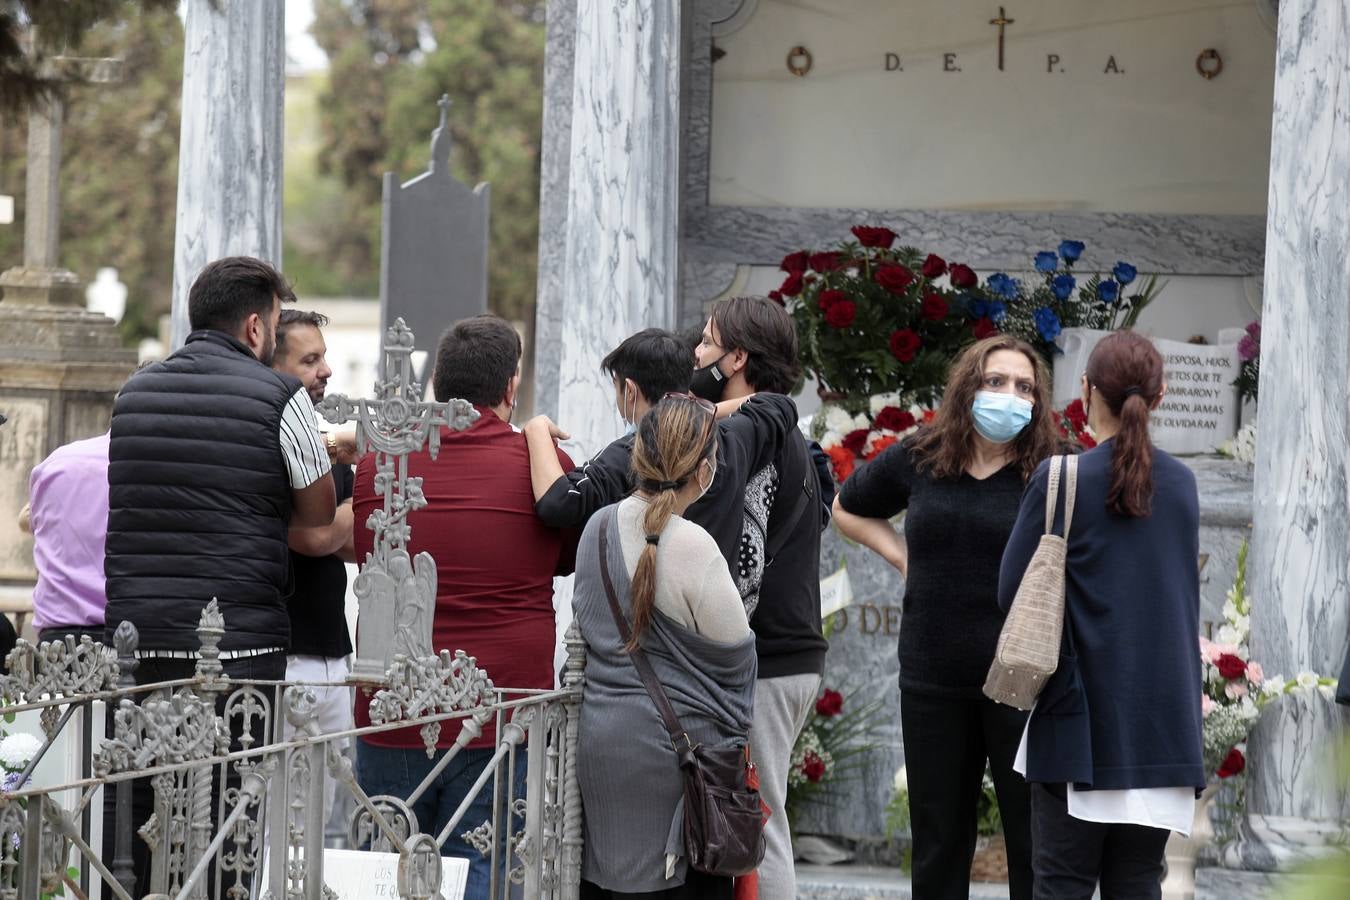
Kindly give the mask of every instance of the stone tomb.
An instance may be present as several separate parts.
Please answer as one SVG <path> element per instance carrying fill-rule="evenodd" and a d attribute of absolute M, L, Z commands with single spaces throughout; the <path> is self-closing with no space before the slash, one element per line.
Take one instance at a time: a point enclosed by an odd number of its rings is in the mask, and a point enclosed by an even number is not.
<path fill-rule="evenodd" d="M 114 394 L 134 368 L 135 352 L 124 348 L 111 319 L 76 308 L 20 306 L 5 302 L 0 303 L 0 413 L 9 419 L 0 429 L 0 586 L 17 583 L 31 585 L 36 576 L 33 566 L 31 537 L 19 531 L 15 518 L 27 499 L 28 477 L 33 467 L 60 445 L 99 434 L 108 428 Z"/>

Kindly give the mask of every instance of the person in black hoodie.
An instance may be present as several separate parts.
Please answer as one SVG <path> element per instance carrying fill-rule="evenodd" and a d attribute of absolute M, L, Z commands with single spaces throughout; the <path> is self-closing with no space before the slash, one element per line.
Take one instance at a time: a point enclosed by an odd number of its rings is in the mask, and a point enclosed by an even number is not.
<path fill-rule="evenodd" d="M 758 870 L 760 897 L 791 898 L 796 895 L 790 828 L 784 811 L 790 762 L 795 742 L 818 693 L 829 643 L 822 635 L 819 578 L 820 541 L 834 497 L 834 485 L 823 454 L 794 429 L 771 460 L 751 474 L 745 490 L 741 533 L 732 570 L 756 638 L 759 665 L 749 750 L 759 772 L 761 794 L 772 813 L 766 827 L 766 855 Z M 763 297 L 737 297 L 715 304 L 695 352 L 698 364 L 691 390 L 714 403 L 738 399 L 762 391 L 786 395 L 800 379 L 798 343 L 791 317 L 781 305 Z"/>
<path fill-rule="evenodd" d="M 632 490 L 630 464 L 636 424 L 667 393 L 684 393 L 688 388 L 691 371 L 691 352 L 674 333 L 658 328 L 649 328 L 629 336 L 602 361 L 601 369 L 614 380 L 616 405 L 628 429 L 625 434 L 601 450 L 599 455 L 564 474 L 554 452 L 552 422 L 545 416 L 536 416 L 522 428 L 531 449 L 531 476 L 536 499 L 536 513 L 548 526 L 581 528 L 595 511 L 627 495 Z"/>
<path fill-rule="evenodd" d="M 756 397 L 737 397 L 718 404 L 718 466 L 716 478 L 706 494 L 686 511 L 685 518 L 700 525 L 714 538 L 729 566 L 734 568 L 739 546 L 744 495 L 748 478 L 776 455 L 786 436 L 796 428 L 797 410 L 791 398 L 775 394 L 763 394 Z M 536 514 L 547 527 L 582 529 L 594 512 L 629 495 L 634 487 L 630 464 L 633 438 L 631 433 L 619 437 L 571 474 L 564 473 L 556 458 L 555 441 L 568 437 L 548 416 L 538 415 L 522 428 L 530 449 L 532 485 L 536 500 Z M 625 421 L 631 425 L 668 393 L 683 393 L 689 388 L 694 359 L 687 346 L 673 333 L 649 328 L 628 338 L 602 362 L 603 370 L 614 379 L 616 404 Z"/>

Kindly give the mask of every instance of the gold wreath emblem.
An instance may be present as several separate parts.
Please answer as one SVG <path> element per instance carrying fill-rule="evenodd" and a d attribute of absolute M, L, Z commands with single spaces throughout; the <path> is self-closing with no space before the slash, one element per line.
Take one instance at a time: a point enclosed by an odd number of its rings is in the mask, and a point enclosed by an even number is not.
<path fill-rule="evenodd" d="M 788 69 L 794 76 L 803 77 L 809 73 L 813 64 L 813 59 L 809 50 L 803 46 L 798 45 L 790 49 L 786 58 L 786 64 Z"/>

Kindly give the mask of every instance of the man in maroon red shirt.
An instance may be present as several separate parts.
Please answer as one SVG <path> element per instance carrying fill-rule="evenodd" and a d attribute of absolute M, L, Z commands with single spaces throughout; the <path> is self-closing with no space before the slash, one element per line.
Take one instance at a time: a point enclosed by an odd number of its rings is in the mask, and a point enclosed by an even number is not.
<path fill-rule="evenodd" d="M 498 687 L 517 689 L 551 689 L 555 633 L 552 578 L 572 571 L 577 534 L 544 527 L 535 514 L 528 450 L 524 437 L 509 425 L 519 383 L 520 339 L 509 323 L 493 315 L 479 315 L 456 323 L 439 341 L 432 388 L 438 402 L 460 397 L 474 404 L 480 418 L 463 433 L 442 429 L 440 455 L 433 462 L 426 450 L 409 456 L 408 476 L 421 478 L 426 507 L 409 515 L 412 532 L 408 553 L 430 552 L 437 565 L 437 598 L 433 626 L 433 649 L 462 650 L 474 658 Z M 428 758 L 417 727 L 363 737 L 357 745 L 356 775 L 366 793 L 408 797 L 441 757 Z M 492 756 L 496 733 L 490 728 L 456 757 L 412 807 L 422 831 L 434 835 L 444 828 Z M 444 845 L 443 852 L 472 861 L 466 898 L 488 897 L 488 862 L 460 836 L 493 816 L 491 780 Z M 363 524 L 383 500 L 373 489 L 374 456 L 367 456 L 357 467 L 354 491 L 354 522 Z M 355 528 L 356 557 L 363 560 L 372 549 L 373 535 L 366 527 Z M 369 725 L 369 698 L 358 691 L 355 713 L 357 727 Z M 439 748 L 451 747 L 459 733 L 457 721 L 442 726 Z M 522 794 L 524 763 L 517 758 L 518 796 Z M 569 471 L 574 463 L 559 449 L 560 464 Z"/>

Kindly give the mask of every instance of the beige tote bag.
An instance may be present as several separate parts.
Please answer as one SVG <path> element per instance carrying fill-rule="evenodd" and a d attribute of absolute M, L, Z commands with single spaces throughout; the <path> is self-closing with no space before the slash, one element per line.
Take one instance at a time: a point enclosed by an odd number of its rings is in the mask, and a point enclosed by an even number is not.
<path fill-rule="evenodd" d="M 1049 678 L 1056 671 L 1060 650 L 1065 608 L 1065 569 L 1067 542 L 1073 514 L 1076 489 L 1077 457 L 1069 455 L 1052 457 L 1049 467 L 1045 519 L 1045 530 L 1023 576 L 1001 631 L 996 652 L 983 689 L 984 694 L 995 701 L 1029 711 Z M 1052 533 L 1060 483 L 1061 465 L 1064 470 L 1065 507 L 1064 533 L 1062 537 Z"/>

